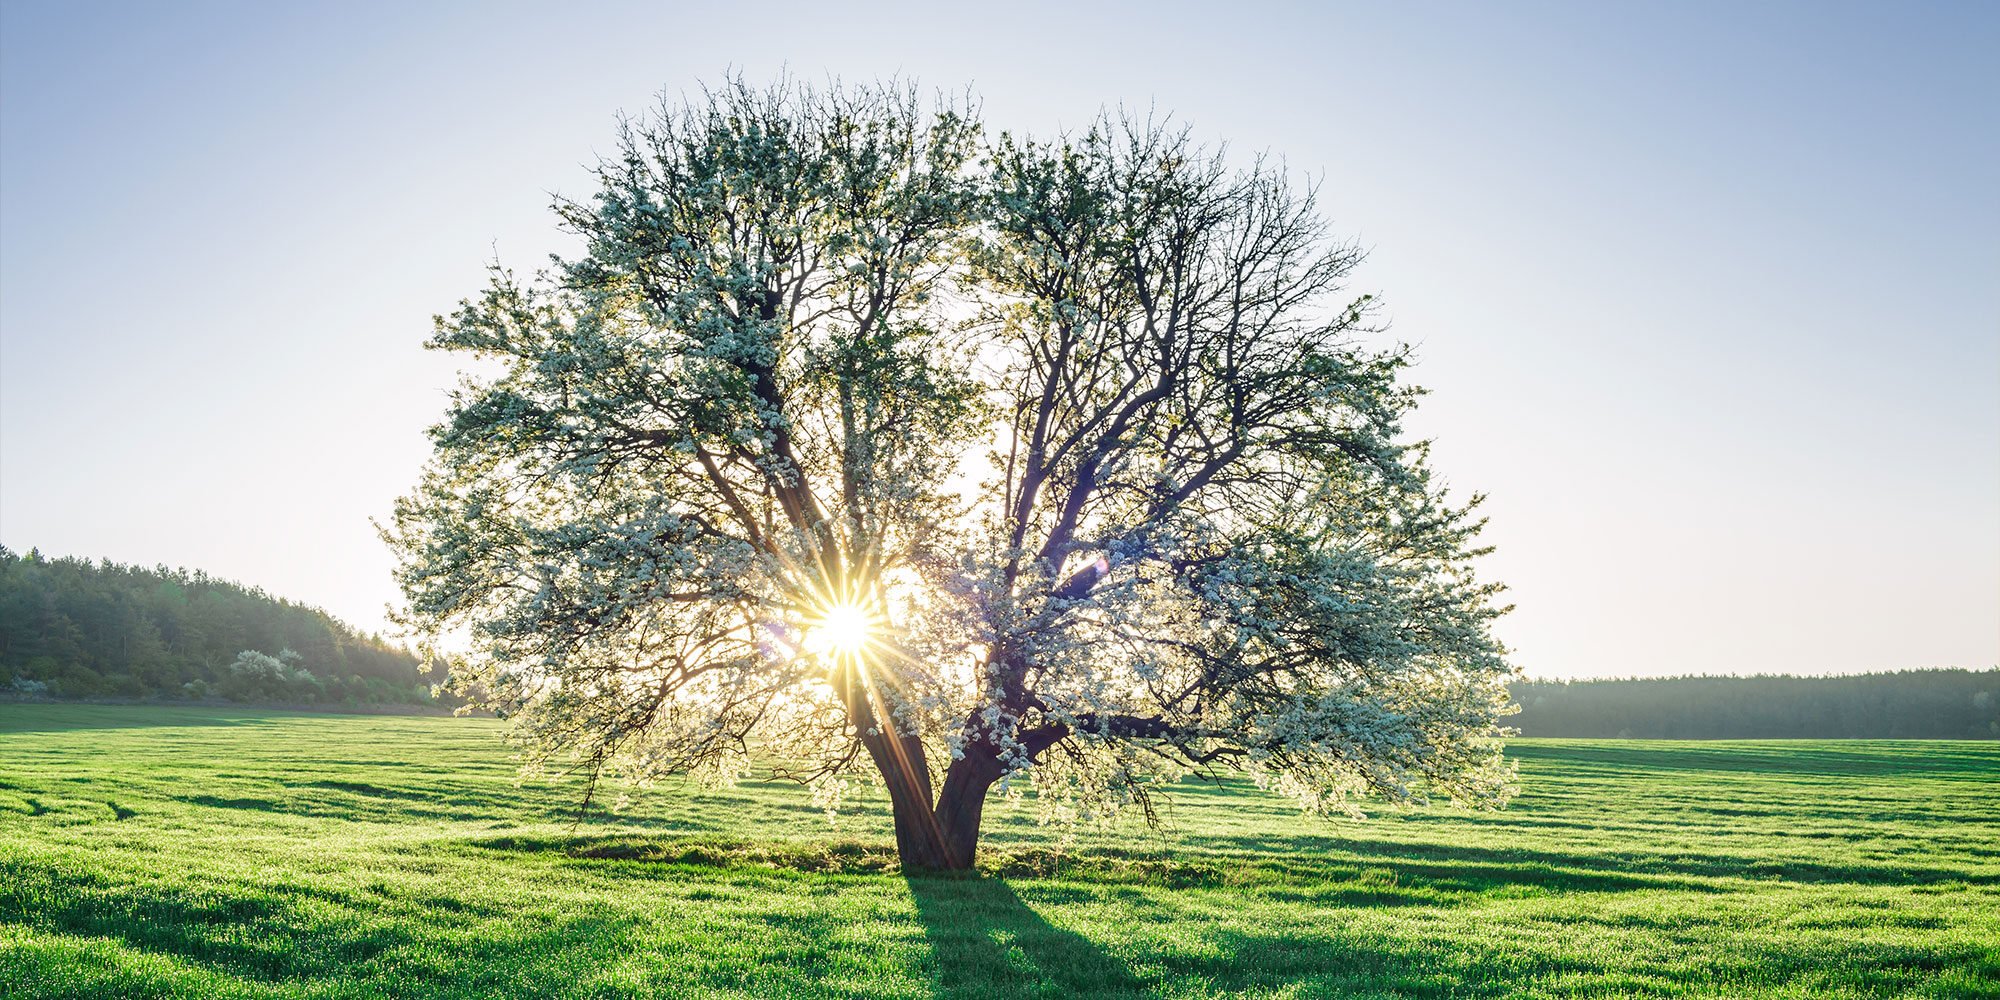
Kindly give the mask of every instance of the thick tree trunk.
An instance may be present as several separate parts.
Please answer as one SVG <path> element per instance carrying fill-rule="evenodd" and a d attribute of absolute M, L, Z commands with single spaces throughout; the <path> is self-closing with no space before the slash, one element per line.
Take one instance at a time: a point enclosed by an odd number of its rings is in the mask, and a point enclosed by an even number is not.
<path fill-rule="evenodd" d="M 907 774 L 900 763 L 904 758 L 889 743 L 870 741 L 869 747 L 889 793 L 899 859 L 905 871 L 967 871 L 974 867 L 984 802 L 991 787 L 1000 775 L 1000 768 L 991 758 L 971 756 L 955 761 L 947 772 L 942 789 L 933 806 L 927 776 Z"/>
<path fill-rule="evenodd" d="M 991 787 L 1002 773 L 998 763 L 985 755 L 970 753 L 955 761 L 947 771 L 935 812 L 944 846 L 958 869 L 970 869 L 974 866 L 984 803 Z"/>
<path fill-rule="evenodd" d="M 969 863 L 955 864 L 956 855 L 950 850 L 934 809 L 928 770 L 923 758 L 921 745 L 914 737 L 891 734 L 880 734 L 863 740 L 882 778 L 890 799 L 899 858 L 904 869 L 950 870 L 969 867 Z"/>
<path fill-rule="evenodd" d="M 912 789 L 893 782 L 889 786 L 893 821 L 899 860 L 904 870 L 955 870 L 952 854 L 946 845 L 927 794 L 914 794 Z"/>
<path fill-rule="evenodd" d="M 950 870 L 970 867 L 969 853 L 963 863 L 956 863 L 956 856 L 946 845 L 946 840 L 934 809 L 928 766 L 921 740 L 914 735 L 897 732 L 893 726 L 885 726 L 876 711 L 874 699 L 857 664 L 850 662 L 834 679 L 862 743 L 881 776 L 890 799 L 899 859 L 905 870 Z"/>
<path fill-rule="evenodd" d="M 857 669 L 840 675 L 839 686 L 862 740 L 888 791 L 900 863 L 905 871 L 968 871 L 974 867 L 985 799 L 1004 772 L 997 750 L 982 739 L 969 740 L 961 756 L 951 762 L 934 800 L 923 744 L 917 736 L 884 729 Z M 1023 733 L 1019 748 L 1032 760 L 1069 732 L 1063 726 L 1045 726 Z"/>
<path fill-rule="evenodd" d="M 899 852 L 905 870 L 965 871 L 974 868 L 985 801 L 992 787 L 1005 772 L 995 752 L 983 743 L 972 742 L 947 770 L 933 809 L 926 800 L 922 809 L 904 807 L 891 789 L 897 829 Z M 1032 760 L 1068 733 L 1067 727 L 1051 726 L 1024 733 L 1020 745 Z M 906 828 L 913 834 L 910 840 L 905 839 Z"/>
<path fill-rule="evenodd" d="M 904 870 L 965 871 L 974 868 L 985 799 L 1003 771 L 993 756 L 975 750 L 954 761 L 947 771 L 934 808 L 927 799 L 921 802 L 898 796 L 892 784 L 891 795 L 900 857 Z"/>

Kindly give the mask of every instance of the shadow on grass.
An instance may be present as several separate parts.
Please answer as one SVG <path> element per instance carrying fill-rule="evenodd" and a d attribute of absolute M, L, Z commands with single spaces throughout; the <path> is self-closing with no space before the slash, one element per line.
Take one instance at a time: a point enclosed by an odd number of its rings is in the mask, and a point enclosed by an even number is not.
<path fill-rule="evenodd" d="M 133 729 L 163 727 L 226 727 L 254 725 L 268 721 L 269 713 L 261 715 L 251 709 L 201 708 L 161 705 L 135 705 L 15 701 L 0 699 L 0 734 L 37 734 L 110 729 Z"/>
<path fill-rule="evenodd" d="M 1245 889 L 1272 897 L 1343 906 L 1450 906 L 1488 895 L 1514 896 L 1543 892 L 1594 893 L 1671 890 L 1709 893 L 1727 891 L 1723 886 L 1677 874 L 1586 870 L 1587 859 L 1556 854 L 1416 849 L 1417 857 L 1327 857 L 1331 852 L 1365 853 L 1357 842 L 1341 841 L 1316 844 L 1248 837 L 1207 839 L 1228 852 L 1196 851 L 1169 853 L 1102 848 L 1068 856 L 1045 848 L 990 846 L 982 851 L 981 873 L 991 878 L 1051 880 L 1100 886 L 1148 886 L 1175 889 Z M 558 854 L 577 863 L 621 862 L 659 868 L 732 869 L 812 875 L 882 876 L 899 873 L 899 862 L 889 845 L 849 841 L 761 842 L 716 838 L 613 834 L 609 836 L 508 834 L 461 841 L 475 851 Z"/>
<path fill-rule="evenodd" d="M 14 923 L 63 938 L 45 943 L 40 990 L 30 983 L 25 997 L 68 995 L 58 980 L 75 976 L 82 949 L 114 946 L 114 954 L 163 955 L 169 962 L 113 964 L 98 969 L 104 995 L 203 995 L 216 989 L 218 975 L 249 991 L 283 985 L 339 995 L 620 998 L 640 994 L 733 989 L 741 996 L 823 995 L 822 975 L 846 962 L 840 918 L 833 913 L 772 910 L 744 914 L 769 931 L 761 960 L 728 959 L 729 946 L 711 930 L 683 938 L 650 958 L 660 966 L 617 974 L 617 961 L 661 944 L 659 929 L 639 913 L 602 912 L 523 919 L 520 913 L 425 887 L 376 883 L 357 888 L 224 881 L 200 885 L 157 883 L 52 866 L 0 861 L 0 927 Z M 1050 925 L 998 878 L 911 878 L 907 883 L 930 953 L 914 971 L 936 998 L 1129 997 L 1150 995 L 1130 970 L 1083 935 Z M 593 858 L 584 862 L 613 875 L 617 859 Z M 0 972 L 0 994 L 11 995 L 8 975 Z"/>
<path fill-rule="evenodd" d="M 1990 780 L 2000 772 L 2000 746 L 1966 741 L 1857 741 L 1841 740 L 1787 741 L 1781 740 L 1708 743 L 1699 741 L 1629 741 L 1605 739 L 1538 743 L 1513 742 L 1507 749 L 1508 756 L 1524 760 L 1546 760 L 1572 765 L 1591 763 L 1613 765 L 1621 775 L 1637 769 L 1815 775 L 1835 777 L 1922 774 L 1928 777 L 1951 777 Z"/>
<path fill-rule="evenodd" d="M 261 795 L 175 794 L 164 796 L 178 802 L 209 809 L 259 812 L 362 822 L 404 822 L 412 820 L 439 820 L 457 822 L 529 818 L 567 822 L 576 819 L 576 809 L 561 801 L 551 803 L 531 792 L 513 791 L 472 793 L 444 782 L 414 782 L 398 787 L 363 782 L 329 781 L 285 782 L 274 790 L 267 781 L 242 786 Z M 617 818 L 622 825 L 677 829 L 694 827 L 681 821 L 618 817 L 594 811 L 590 818 Z"/>
<path fill-rule="evenodd" d="M 17 970 L 0 961 L 0 997 L 205 996 L 218 992 L 218 976 L 239 991 L 261 995 L 271 987 L 301 987 L 310 995 L 420 996 L 441 998 L 548 997 L 611 1000 L 631 995 L 623 986 L 586 973 L 633 951 L 640 918 L 628 914 L 596 913 L 531 921 L 512 920 L 500 909 L 432 893 L 356 893 L 291 886 L 259 886 L 222 882 L 202 887 L 149 884 L 0 861 L 0 930 L 15 924 L 53 937 L 21 952 Z M 133 961 L 134 955 L 161 956 L 165 962 Z"/>
<path fill-rule="evenodd" d="M 911 876 L 907 881 L 918 917 L 930 944 L 936 965 L 935 995 L 941 1000 L 985 1000 L 997 997 L 1089 998 L 1146 995 L 1146 991 L 1127 966 L 1081 934 L 1051 925 L 1021 900 L 1008 883 L 992 877 Z"/>
<path fill-rule="evenodd" d="M 1984 885 L 2000 881 L 2000 874 L 1957 868 L 1901 864 L 1836 863 L 1715 853 L 1666 857 L 1625 857 L 1582 852 L 1555 852 L 1518 848 L 1487 848 L 1318 836 L 1241 835 L 1200 837 L 1203 846 L 1281 857 L 1350 854 L 1430 884 L 1467 891 L 1481 891 L 1505 884 L 1529 884 L 1560 891 L 1621 891 L 1641 889 L 1672 889 L 1701 892 L 1727 891 L 1709 880 L 1721 878 L 1773 879 L 1793 882 L 1892 885 L 1961 881 Z"/>
<path fill-rule="evenodd" d="M 289 812 L 281 803 L 267 799 L 240 797 L 233 798 L 209 795 L 177 796 L 179 801 L 208 808 L 273 812 Z"/>
<path fill-rule="evenodd" d="M 0 961 L 0 995 L 15 997 L 260 994 L 617 999 L 640 995 L 861 996 L 887 985 L 913 986 L 937 998 L 1298 995 L 1486 998 L 1518 993 L 1527 981 L 1572 987 L 1584 994 L 1678 993 L 1675 984 L 1732 983 L 1738 995 L 1783 990 L 1794 995 L 1992 995 L 2000 970 L 1985 942 L 1952 936 L 1936 914 L 1828 912 L 1822 933 L 1759 945 L 1737 940 L 1738 929 L 1694 926 L 1733 942 L 1702 959 L 1643 954 L 1648 938 L 1690 930 L 1674 912 L 1560 912 L 1551 919 L 1592 925 L 1588 940 L 1618 942 L 1618 948 L 1579 947 L 1570 937 L 1465 940 L 1426 922 L 1386 934 L 1381 923 L 1348 923 L 1335 910 L 1310 921 L 1222 920 L 1213 909 L 1219 898 L 1073 876 L 1011 882 L 993 876 L 836 878 L 763 866 L 723 847 L 628 840 L 560 848 L 557 866 L 581 865 L 611 893 L 670 885 L 699 908 L 663 920 L 647 906 L 525 907 L 518 896 L 485 896 L 476 881 L 404 879 L 391 872 L 363 884 L 137 878 L 43 861 L 0 858 L 0 933 L 11 923 L 65 937 L 43 943 L 46 959 L 24 952 L 13 969 Z M 819 863 L 858 874 L 893 860 L 885 847 L 859 844 L 823 851 Z M 906 886 L 912 908 L 832 905 L 850 890 Z M 79 975 L 84 949 L 109 947 L 171 961 L 138 961 Z M 1937 935 L 1905 940 L 1856 940 L 1856 935 L 1885 925 Z M 852 920 L 885 918 L 902 927 L 882 937 L 853 931 Z M 1300 901 L 1318 909 L 1339 886 L 1299 885 Z M 1262 884 L 1231 904 L 1252 908 L 1281 890 Z M 212 974 L 237 981 L 228 990 L 199 977 Z"/>

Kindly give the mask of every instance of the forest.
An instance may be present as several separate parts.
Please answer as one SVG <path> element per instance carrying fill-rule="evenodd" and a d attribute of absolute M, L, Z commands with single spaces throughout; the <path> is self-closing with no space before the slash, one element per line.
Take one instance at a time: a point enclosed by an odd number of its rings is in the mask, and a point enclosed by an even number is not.
<path fill-rule="evenodd" d="M 417 656 L 379 637 L 362 634 L 316 608 L 196 571 L 17 553 L 0 545 L 0 696 L 210 701 L 300 705 L 431 704 L 435 701 Z M 1522 710 L 1506 723 L 1528 737 L 1669 739 L 1858 738 L 2000 739 L 2000 670 L 1930 669 L 1834 676 L 1759 675 L 1514 682 L 1509 689 Z"/>
<path fill-rule="evenodd" d="M 1520 680 L 1509 687 L 1521 711 L 1508 722 L 1528 737 L 1671 739 L 1869 738 L 1874 739 L 2000 739 L 2000 670 L 1928 669 L 1835 676 L 1758 675 L 1564 681 Z"/>
<path fill-rule="evenodd" d="M 218 700 L 275 704 L 417 704 L 433 700 L 415 655 L 377 636 L 362 634 L 318 609 L 196 571 L 132 566 L 77 558 L 49 558 L 32 549 L 24 555 L 0 546 L 0 693 L 28 697 Z"/>

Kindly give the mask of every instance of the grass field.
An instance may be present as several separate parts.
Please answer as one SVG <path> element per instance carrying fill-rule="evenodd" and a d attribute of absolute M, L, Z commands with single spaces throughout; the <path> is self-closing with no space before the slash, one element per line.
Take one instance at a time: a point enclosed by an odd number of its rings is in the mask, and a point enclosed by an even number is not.
<path fill-rule="evenodd" d="M 497 723 L 469 719 L 300 715 L 221 709 L 0 705 L 0 997 L 1007 997 L 2000 996 L 2000 745 L 1975 743 L 1518 741 L 1525 794 L 1497 815 L 1426 809 L 1356 822 L 1310 820 L 1250 788 L 1191 786 L 1176 793 L 1168 830 L 1086 831 L 1065 851 L 1025 806 L 993 809 L 983 877 L 909 880 L 894 873 L 880 803 L 862 799 L 833 828 L 793 785 L 751 782 L 723 794 L 686 786 L 657 788 L 617 816 L 595 813 L 572 832 L 575 786 L 518 785 Z"/>

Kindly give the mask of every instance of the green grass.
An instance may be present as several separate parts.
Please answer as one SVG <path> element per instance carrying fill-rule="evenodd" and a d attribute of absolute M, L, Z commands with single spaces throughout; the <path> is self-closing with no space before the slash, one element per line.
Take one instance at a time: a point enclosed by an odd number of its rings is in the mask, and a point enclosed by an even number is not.
<path fill-rule="evenodd" d="M 833 828 L 793 785 L 751 782 L 725 793 L 669 784 L 615 816 L 596 810 L 572 832 L 576 786 L 519 785 L 497 724 L 478 720 L 307 715 L 209 709 L 0 705 L 0 997 L 1009 997 L 2000 996 L 2000 745 L 1975 743 L 1518 741 L 1525 794 L 1497 815 L 1421 809 L 1360 822 L 1306 820 L 1286 803 L 1237 785 L 1178 790 L 1164 833 L 1133 826 L 1081 834 L 1067 849 L 1023 807 L 995 804 L 981 878 L 909 880 L 895 874 L 880 800 L 863 798 Z"/>

